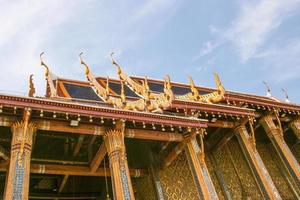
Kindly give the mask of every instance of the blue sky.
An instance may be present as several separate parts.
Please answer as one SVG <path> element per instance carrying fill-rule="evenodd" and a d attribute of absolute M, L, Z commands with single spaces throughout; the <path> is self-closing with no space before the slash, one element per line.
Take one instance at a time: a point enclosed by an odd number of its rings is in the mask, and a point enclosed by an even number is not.
<path fill-rule="evenodd" d="M 280 99 L 285 98 L 280 88 L 285 88 L 288 92 L 292 102 L 300 103 L 299 81 L 300 80 L 300 0 L 193 0 L 162 0 L 140 1 L 129 0 L 99 1 L 93 0 L 79 1 L 46 0 L 8 1 L 0 0 L 1 15 L 0 20 L 1 27 L 0 32 L 0 91 L 21 94 L 26 94 L 28 89 L 28 75 L 33 73 L 38 95 L 43 95 L 45 90 L 44 70 L 39 66 L 39 53 L 45 50 L 45 59 L 54 74 L 60 77 L 85 80 L 83 67 L 79 65 L 78 54 L 82 51 L 94 74 L 104 76 L 116 76 L 116 70 L 111 64 L 109 58 L 110 51 L 114 51 L 119 62 L 129 74 L 157 78 L 161 78 L 168 73 L 172 80 L 178 82 L 187 82 L 187 76 L 192 75 L 197 85 L 214 87 L 212 72 L 217 71 L 227 89 L 237 91 L 262 95 L 266 94 L 262 81 L 267 81 L 272 90 L 272 95 Z"/>

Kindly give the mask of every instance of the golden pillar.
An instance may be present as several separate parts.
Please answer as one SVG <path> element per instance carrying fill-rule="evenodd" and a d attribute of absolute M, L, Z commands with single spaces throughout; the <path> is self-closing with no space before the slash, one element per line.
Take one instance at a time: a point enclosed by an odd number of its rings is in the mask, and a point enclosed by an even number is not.
<path fill-rule="evenodd" d="M 11 151 L 10 160 L 5 189 L 4 196 L 4 200 L 24 200 L 28 199 L 29 193 L 30 166 L 31 151 L 32 145 L 32 141 L 33 135 L 36 130 L 36 126 L 32 123 L 28 123 L 28 121 L 23 121 L 21 122 L 17 122 L 13 124 L 12 129 L 12 136 Z"/>
<path fill-rule="evenodd" d="M 217 195 L 216 191 L 208 171 L 205 161 L 204 145 L 203 140 L 203 134 L 201 134 L 200 137 L 200 147 L 197 141 L 195 136 L 192 137 L 186 141 L 186 145 L 185 150 L 191 170 L 198 192 L 200 199 L 215 199 L 215 200 L 219 199 Z"/>
<path fill-rule="evenodd" d="M 277 200 L 282 199 L 269 174 L 260 156 L 257 151 L 255 141 L 255 139 L 254 130 L 251 136 L 249 135 L 247 130 L 245 126 L 240 126 L 235 129 L 236 135 L 236 136 L 245 156 L 248 163 L 262 193 L 265 199 L 272 199 Z"/>
<path fill-rule="evenodd" d="M 122 123 L 118 123 L 115 129 L 109 130 L 105 133 L 104 138 L 105 146 L 106 146 L 109 158 L 111 176 L 113 193 L 114 197 L 114 200 L 135 200 L 131 181 L 129 171 L 126 154 L 124 139 L 124 127 Z"/>
<path fill-rule="evenodd" d="M 299 118 L 293 121 L 289 124 L 290 128 L 292 129 L 298 140 L 299 142 L 300 140 L 300 120 Z"/>
<path fill-rule="evenodd" d="M 276 125 L 273 119 L 273 115 L 269 115 L 264 117 L 260 120 L 260 122 L 266 132 L 278 154 L 280 158 L 284 164 L 287 170 L 291 176 L 295 181 L 296 185 L 300 186 L 300 166 L 299 164 L 290 150 L 288 146 L 285 142 L 284 140 L 283 133 L 279 119 L 277 118 L 278 125 Z"/>

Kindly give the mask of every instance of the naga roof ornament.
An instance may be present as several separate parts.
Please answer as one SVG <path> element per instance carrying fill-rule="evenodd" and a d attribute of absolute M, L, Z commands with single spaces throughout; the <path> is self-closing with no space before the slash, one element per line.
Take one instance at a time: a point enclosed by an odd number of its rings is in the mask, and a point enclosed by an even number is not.
<path fill-rule="evenodd" d="M 150 101 L 153 105 L 150 105 L 151 109 L 155 104 L 155 107 L 158 107 L 162 109 L 169 107 L 174 99 L 180 100 L 184 100 L 200 102 L 209 103 L 217 103 L 223 100 L 225 93 L 225 89 L 223 86 L 217 73 L 214 73 L 214 77 L 216 85 L 217 91 L 204 95 L 200 95 L 198 90 L 196 87 L 192 77 L 189 77 L 190 86 L 191 88 L 191 92 L 183 95 L 174 95 L 171 83 L 170 77 L 168 74 L 164 79 L 164 93 L 160 93 L 160 94 L 152 92 L 149 88 L 148 83 L 147 77 L 140 83 L 132 79 L 131 77 L 124 73 L 120 65 L 116 61 L 113 57 L 113 53 L 111 53 L 112 64 L 117 67 L 117 71 L 119 78 L 125 82 L 131 89 L 139 95 L 143 97 L 146 101 Z"/>
<path fill-rule="evenodd" d="M 50 97 L 57 97 L 57 88 L 54 84 L 54 80 L 58 79 L 55 77 L 54 76 L 50 71 L 48 65 L 44 62 L 43 57 L 44 53 L 43 51 L 40 55 L 40 59 L 41 67 L 42 65 L 45 69 L 45 75 L 50 91 Z"/>
<path fill-rule="evenodd" d="M 145 104 L 143 99 L 141 99 L 134 101 L 127 101 L 126 98 L 124 84 L 122 80 L 121 85 L 121 92 L 120 97 L 117 97 L 110 95 L 109 90 L 110 92 L 109 83 L 109 78 L 107 78 L 106 88 L 102 87 L 98 82 L 95 77 L 91 72 L 89 66 L 83 61 L 82 56 L 83 52 L 79 54 L 80 62 L 83 66 L 84 64 L 85 69 L 85 73 L 88 80 L 93 87 L 96 93 L 103 101 L 108 103 L 112 105 L 117 108 L 120 108 L 128 110 L 135 110 L 144 111 L 145 109 Z"/>
<path fill-rule="evenodd" d="M 192 77 L 189 77 L 189 80 L 191 92 L 184 95 L 180 95 L 176 96 L 176 99 L 181 100 L 194 101 L 198 102 L 211 103 L 217 103 L 223 100 L 226 91 L 220 80 L 219 75 L 216 73 L 214 73 L 214 77 L 216 86 L 216 91 L 213 92 L 208 94 L 200 95 L 198 90 L 195 85 L 194 81 Z"/>
<path fill-rule="evenodd" d="M 162 111 L 170 106 L 174 97 L 171 87 L 170 78 L 168 75 L 165 79 L 164 86 L 164 93 L 160 93 L 160 94 L 152 92 L 150 90 L 148 83 L 147 77 L 140 83 L 133 80 L 131 77 L 124 73 L 121 67 L 116 61 L 113 57 L 113 53 L 112 51 L 111 56 L 112 64 L 116 66 L 117 67 L 117 71 L 119 78 L 127 84 L 129 88 L 133 90 L 136 94 L 142 97 L 146 107 L 145 106 L 146 110 L 154 112 L 162 112 Z"/>
<path fill-rule="evenodd" d="M 120 65 L 116 62 L 114 58 L 113 59 L 114 52 L 112 52 L 110 56 L 111 56 L 112 64 L 116 66 L 117 68 L 117 72 L 120 79 L 124 81 L 130 86 L 133 91 L 140 95 L 143 95 L 144 90 L 143 86 L 131 79 L 127 74 L 123 73 L 123 71 Z"/>
<path fill-rule="evenodd" d="M 31 74 L 29 78 L 29 89 L 28 96 L 30 97 L 34 97 L 36 91 L 35 88 L 33 80 L 33 74 Z"/>

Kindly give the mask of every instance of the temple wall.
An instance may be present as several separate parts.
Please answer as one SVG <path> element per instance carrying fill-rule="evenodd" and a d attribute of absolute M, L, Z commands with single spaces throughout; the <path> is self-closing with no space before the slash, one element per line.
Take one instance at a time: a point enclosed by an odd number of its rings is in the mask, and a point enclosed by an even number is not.
<path fill-rule="evenodd" d="M 237 140 L 233 137 L 224 147 L 213 152 L 213 154 L 222 173 L 230 191 L 232 199 L 245 199 L 249 198 L 254 199 L 262 199 L 261 193 L 258 187 L 250 169 L 243 153 L 239 145 Z"/>
<path fill-rule="evenodd" d="M 271 145 L 272 144 L 261 143 L 257 143 L 257 149 L 272 179 L 282 198 L 283 199 L 294 199 L 292 192 L 286 182 L 279 168 L 283 169 L 284 167 L 282 166 L 275 150 Z"/>
<path fill-rule="evenodd" d="M 197 200 L 199 199 L 190 169 L 185 154 L 185 152 L 182 152 L 177 158 L 167 169 L 163 170 L 160 171 L 160 178 L 162 186 L 164 191 L 165 197 L 166 200 Z"/>
<path fill-rule="evenodd" d="M 133 186 L 136 200 L 156 200 L 155 193 L 151 177 L 149 176 L 145 176 L 147 177 L 135 178 L 137 179 L 132 179 Z"/>

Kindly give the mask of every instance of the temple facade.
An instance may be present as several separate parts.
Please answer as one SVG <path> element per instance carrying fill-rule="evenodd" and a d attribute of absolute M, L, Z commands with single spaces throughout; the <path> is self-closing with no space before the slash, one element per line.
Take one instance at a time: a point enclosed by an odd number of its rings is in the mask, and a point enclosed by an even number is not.
<path fill-rule="evenodd" d="M 78 55 L 87 81 L 71 80 L 55 76 L 44 60 L 42 52 L 40 65 L 44 67 L 47 86 L 44 97 L 35 96 L 34 78 L 30 75 L 28 96 L 19 96 L 8 94 L 0 94 L 0 192 L 4 200 L 49 199 L 159 200 L 258 199 L 300 199 L 300 105 L 272 97 L 269 90 L 267 96 L 262 96 L 233 92 L 224 87 L 218 74 L 214 74 L 216 88 L 198 87 L 190 76 L 188 84 L 172 82 L 169 76 L 159 80 L 143 77 L 128 76 L 111 54 L 112 65 L 116 68 L 119 79 L 113 79 L 94 75 L 82 54 Z"/>

